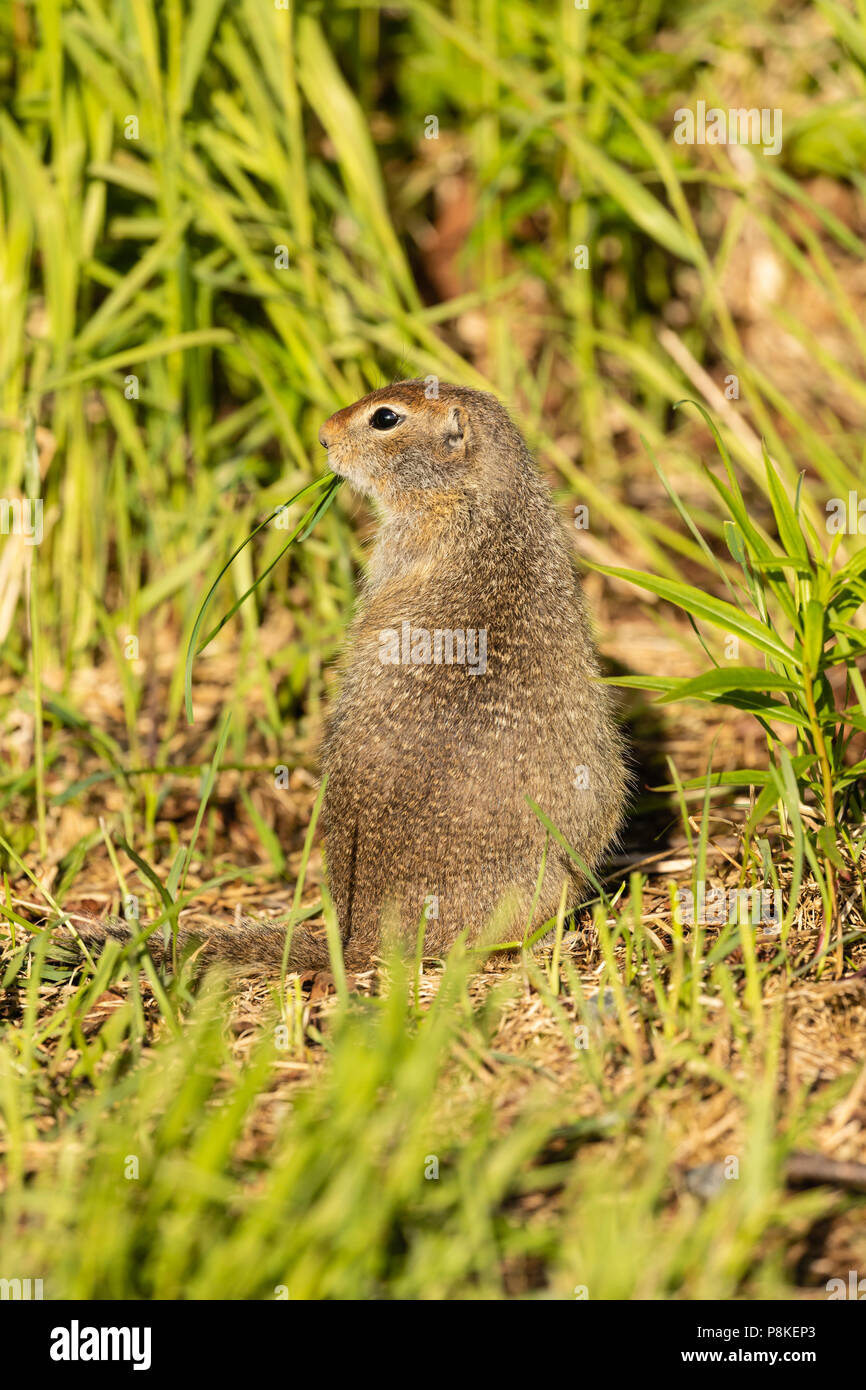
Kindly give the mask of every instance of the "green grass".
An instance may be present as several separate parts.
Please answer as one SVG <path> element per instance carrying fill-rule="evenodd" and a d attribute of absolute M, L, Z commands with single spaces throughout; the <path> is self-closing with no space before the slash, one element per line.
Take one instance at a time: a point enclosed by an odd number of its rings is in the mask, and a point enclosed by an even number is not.
<path fill-rule="evenodd" d="M 0 1095 L 11 1138 L 3 1223 L 4 1259 L 11 1268 L 39 1268 L 49 1297 L 274 1298 L 284 1286 L 291 1298 L 451 1298 L 539 1292 L 539 1268 L 547 1296 L 570 1298 L 583 1285 L 591 1298 L 732 1297 L 746 1280 L 754 1297 L 784 1293 L 784 1250 L 777 1228 L 800 1229 L 835 1205 L 826 1192 L 784 1196 L 779 1185 L 781 1165 L 792 1144 L 815 1125 L 830 1101 L 791 1096 L 786 1136 L 775 1131 L 774 1097 L 779 1059 L 780 1012 L 739 1004 L 733 975 L 723 960 L 682 974 L 677 993 L 665 1003 L 656 1056 L 631 1070 L 619 1031 L 591 1023 L 592 1047 L 574 1047 L 581 987 L 574 980 L 555 998 L 536 964 L 525 966 L 548 1012 L 556 1072 L 493 1046 L 504 1008 L 520 991 L 508 976 L 480 1000 L 468 998 L 471 958 L 453 952 L 431 1007 L 419 1015 L 405 971 L 395 961 L 385 996 L 336 1007 L 323 1033 L 328 1062 L 285 1111 L 269 1097 L 282 1065 L 309 1054 L 293 1029 L 291 1002 L 279 1032 L 277 1010 L 264 1015 L 256 1040 L 239 1058 L 227 1041 L 225 995 L 211 978 L 184 1021 L 145 1051 L 135 990 L 96 1035 L 83 1036 L 88 1011 L 122 968 L 112 954 L 99 971 L 41 1018 L 32 981 L 24 1019 L 0 1053 Z M 749 1058 L 743 1075 L 727 1083 L 744 1109 L 744 1134 L 737 1144 L 739 1175 L 713 1204 L 690 1199 L 670 1212 L 675 1145 L 660 1118 L 689 1073 L 716 1079 L 702 1049 L 718 1028 L 718 1014 L 697 1001 L 704 992 L 726 999 L 728 1025 Z M 497 1103 L 508 1068 L 532 1077 L 504 1128 Z M 23 1157 L 47 1130 L 58 1134 L 49 1166 L 28 1178 Z M 467 1092 L 463 1058 L 496 1065 L 496 1085 Z M 654 949 L 638 927 L 629 940 L 636 971 Z M 44 1058 L 63 1057 L 72 1041 L 80 1057 L 61 1077 Z M 245 1136 L 255 1127 L 254 1154 Z"/>
<path fill-rule="evenodd" d="M 0 14 L 0 496 L 43 500 L 44 541 L 21 554 L 0 540 L 0 913 L 6 925 L 0 1045 L 3 1270 L 43 1276 L 47 1297 L 406 1297 L 786 1297 L 804 1280 L 796 1252 L 827 1222 L 853 1261 L 863 1201 L 835 1188 L 795 1194 L 783 1180 L 793 1150 L 832 1148 L 856 1121 L 863 1021 L 833 979 L 863 967 L 864 545 L 861 533 L 827 530 L 827 503 L 862 493 L 866 450 L 866 343 L 862 307 L 866 20 L 862 5 L 619 1 L 585 11 L 527 0 L 268 5 L 255 0 L 31 0 Z M 575 945 L 558 922 L 552 952 L 479 977 L 479 955 L 456 950 L 444 967 L 391 962 L 377 992 L 348 980 L 335 958 L 336 997 L 322 1007 L 293 976 L 253 993 L 159 976 L 137 947 L 87 963 L 32 930 L 91 903 L 118 910 L 131 892 L 156 931 L 242 885 L 302 921 L 324 885 L 310 834 L 315 750 L 370 533 L 370 517 L 344 488 L 299 547 L 303 502 L 272 515 L 323 475 L 317 432 L 325 416 L 397 375 L 432 375 L 495 391 L 513 408 L 563 507 L 589 507 L 584 558 L 611 581 L 606 610 L 678 644 L 696 675 L 633 668 L 616 683 L 656 693 L 673 730 L 700 716 L 707 743 L 673 768 L 646 853 L 659 847 L 673 815 L 689 868 L 597 884 L 591 932 Z M 745 921 L 689 931 L 674 910 L 673 892 L 708 879 L 718 816 L 735 825 L 732 887 L 783 891 L 781 935 L 763 943 Z M 675 109 L 697 102 L 783 108 L 784 148 L 777 159 L 681 147 L 670 138 Z M 758 766 L 713 765 L 712 739 L 743 712 L 761 727 Z M 740 1174 L 706 1202 L 687 1191 L 689 1168 L 733 1155 Z M 823 1027 L 819 1079 L 798 1058 L 793 1020 L 814 1007 Z M 784 287 L 742 310 L 736 296 L 763 255 Z M 429 234 L 452 213 L 467 233 L 452 257 Z M 302 779 L 281 801 L 272 792 L 277 764 Z"/>
<path fill-rule="evenodd" d="M 776 544 L 751 519 L 728 452 L 707 415 L 720 446 L 727 482 L 705 470 L 728 516 L 724 523 L 726 545 L 741 574 L 735 586 L 663 475 L 661 480 L 703 552 L 706 569 L 726 586 L 730 597 L 724 601 L 693 585 L 610 567 L 601 570 L 653 592 L 686 610 L 699 636 L 698 621 L 728 634 L 720 660 L 700 638 L 713 665 L 698 677 L 632 676 L 613 683 L 660 691 L 658 704 L 695 698 L 753 712 L 767 736 L 768 769 L 739 768 L 708 779 L 706 785 L 762 787 L 747 824 L 746 835 L 777 807 L 781 824 L 798 826 L 798 842 L 820 887 L 826 921 L 838 924 L 837 971 L 842 974 L 842 926 L 837 900 L 836 871 L 846 867 L 838 843 L 840 837 L 856 871 L 861 895 L 865 884 L 857 869 L 861 848 L 853 843 L 850 831 L 864 824 L 863 790 L 866 760 L 847 757 L 856 733 L 866 731 L 866 692 L 862 672 L 866 655 L 866 631 L 854 623 L 866 595 L 866 546 L 861 547 L 845 565 L 834 564 L 844 534 L 837 530 L 828 546 L 802 507 L 802 474 L 792 503 L 765 449 L 766 486 L 780 543 Z M 799 806 L 808 794 L 819 810 L 820 824 L 804 836 Z M 737 664 L 740 641 L 764 657 L 765 667 Z M 789 756 L 779 727 L 794 726 L 797 752 Z M 840 673 L 844 698 L 838 706 L 828 676 L 834 669 Z M 797 907 L 798 890 L 791 889 L 788 923 Z M 697 777 L 688 785 L 702 787 L 705 780 Z"/>

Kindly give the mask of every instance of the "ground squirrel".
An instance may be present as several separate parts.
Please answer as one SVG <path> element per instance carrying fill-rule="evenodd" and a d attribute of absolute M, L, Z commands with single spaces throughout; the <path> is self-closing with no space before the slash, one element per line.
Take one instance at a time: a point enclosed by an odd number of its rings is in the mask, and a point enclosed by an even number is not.
<path fill-rule="evenodd" d="M 571 907 L 583 887 L 578 867 L 551 837 L 543 881 L 536 890 L 548 833 L 527 802 L 531 797 L 590 868 L 598 862 L 621 821 L 627 782 L 623 752 L 606 689 L 597 683 L 598 667 L 581 591 L 559 518 L 520 433 L 494 395 L 466 388 L 406 381 L 378 390 L 331 416 L 318 434 L 333 470 L 375 501 L 383 516 L 349 639 L 340 695 L 325 742 L 322 765 L 327 781 L 323 810 L 327 868 L 348 966 L 365 966 L 381 946 L 382 920 L 406 943 L 414 943 L 422 914 L 426 915 L 425 952 L 436 955 L 465 931 L 471 942 L 494 917 L 497 939 L 516 939 L 555 914 L 564 882 Z M 201 955 L 242 963 L 276 964 L 282 959 L 285 930 L 274 924 L 203 933 Z M 300 927 L 293 937 L 290 962 L 294 967 L 327 965 L 327 949 L 322 938 Z"/>

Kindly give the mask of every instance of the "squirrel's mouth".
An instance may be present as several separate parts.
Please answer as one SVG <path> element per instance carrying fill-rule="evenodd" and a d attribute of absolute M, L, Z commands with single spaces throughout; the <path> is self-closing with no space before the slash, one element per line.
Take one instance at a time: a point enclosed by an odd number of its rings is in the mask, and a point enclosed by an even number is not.
<path fill-rule="evenodd" d="M 375 488 L 370 478 L 359 473 L 357 469 L 345 465 L 332 448 L 330 448 L 327 455 L 328 465 L 332 472 L 346 481 L 357 490 L 365 494 L 375 493 Z"/>

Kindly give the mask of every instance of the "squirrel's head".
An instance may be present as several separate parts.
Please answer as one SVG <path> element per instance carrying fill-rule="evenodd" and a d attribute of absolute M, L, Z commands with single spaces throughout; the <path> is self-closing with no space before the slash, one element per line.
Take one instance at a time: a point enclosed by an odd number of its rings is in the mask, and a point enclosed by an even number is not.
<path fill-rule="evenodd" d="M 405 381 L 376 391 L 331 416 L 319 431 L 319 441 L 328 451 L 329 467 L 361 491 L 376 498 L 390 512 L 432 505 L 436 497 L 457 497 L 507 483 L 506 461 L 513 451 L 508 444 L 523 446 L 519 435 L 502 406 L 488 393 L 437 383 L 434 391 L 422 381 Z"/>

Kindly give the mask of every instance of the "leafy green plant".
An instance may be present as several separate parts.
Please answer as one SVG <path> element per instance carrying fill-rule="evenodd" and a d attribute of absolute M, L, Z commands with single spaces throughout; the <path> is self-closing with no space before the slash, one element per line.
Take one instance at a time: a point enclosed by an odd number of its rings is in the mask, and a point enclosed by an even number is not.
<path fill-rule="evenodd" d="M 722 600 L 692 584 L 601 564 L 592 567 L 654 593 L 685 610 L 700 637 L 699 622 L 711 624 L 735 639 L 732 661 L 719 661 L 701 639 L 713 666 L 695 678 L 642 675 L 615 679 L 613 683 L 659 692 L 659 705 L 689 699 L 727 705 L 753 713 L 767 735 L 768 769 L 740 768 L 711 776 L 713 786 L 761 786 L 749 823 L 754 828 L 777 802 L 784 813 L 793 773 L 798 801 L 809 795 L 818 807 L 822 823 L 804 847 L 821 884 L 828 921 L 837 919 L 836 871 L 844 866 L 837 843 L 840 837 L 857 864 L 849 828 L 862 822 L 866 759 L 852 763 L 845 758 L 856 731 L 866 731 L 866 688 L 861 667 L 866 654 L 866 630 L 853 622 L 866 597 L 866 545 L 859 546 L 845 563 L 836 563 L 842 531 L 826 545 L 802 508 L 802 474 L 792 501 L 764 448 L 766 494 L 772 506 L 777 535 L 772 537 L 751 515 L 725 444 L 709 413 L 694 401 L 713 433 L 724 465 L 725 480 L 703 467 L 725 513 L 724 538 L 740 577 L 720 563 L 659 468 L 661 479 L 702 552 L 706 567 L 728 590 L 730 597 Z M 764 667 L 737 662 L 740 641 L 764 658 Z M 779 725 L 794 730 L 797 750 L 789 758 Z M 842 706 L 837 705 L 829 673 L 841 673 Z M 704 784 L 699 777 L 686 784 L 695 788 Z M 818 870 L 818 856 L 824 864 L 823 880 Z"/>

